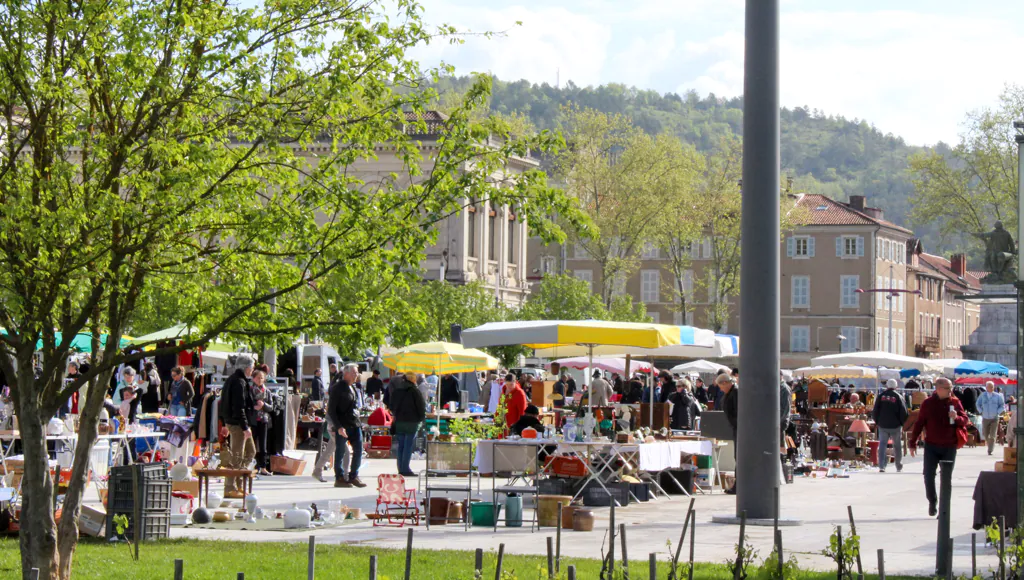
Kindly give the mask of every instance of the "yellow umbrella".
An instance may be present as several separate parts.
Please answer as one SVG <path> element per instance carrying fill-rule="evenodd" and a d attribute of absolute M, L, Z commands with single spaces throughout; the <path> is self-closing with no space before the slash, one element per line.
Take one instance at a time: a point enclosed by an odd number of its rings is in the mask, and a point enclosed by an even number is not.
<path fill-rule="evenodd" d="M 400 372 L 409 372 L 445 374 L 467 372 L 497 368 L 500 363 L 497 359 L 477 349 L 467 349 L 458 344 L 445 342 L 430 342 L 410 345 L 400 349 L 394 353 L 383 357 L 383 365 Z"/>

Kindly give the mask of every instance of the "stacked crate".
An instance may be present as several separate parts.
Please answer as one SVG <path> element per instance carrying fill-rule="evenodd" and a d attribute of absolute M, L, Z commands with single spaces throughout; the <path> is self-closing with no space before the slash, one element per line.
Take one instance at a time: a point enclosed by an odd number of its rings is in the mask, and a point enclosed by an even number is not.
<path fill-rule="evenodd" d="M 142 527 L 142 540 L 149 540 L 169 537 L 172 486 L 166 463 L 154 463 L 112 468 L 110 473 L 107 504 L 107 538 L 117 535 L 113 521 L 115 516 L 122 515 L 128 517 L 129 525 L 125 535 L 133 540 L 136 515 L 136 502 Z"/>

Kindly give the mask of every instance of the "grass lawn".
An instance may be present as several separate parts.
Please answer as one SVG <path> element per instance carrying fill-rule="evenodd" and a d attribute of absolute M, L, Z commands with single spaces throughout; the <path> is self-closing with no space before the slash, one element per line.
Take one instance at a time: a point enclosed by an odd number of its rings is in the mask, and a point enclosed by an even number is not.
<path fill-rule="evenodd" d="M 83 539 L 76 553 L 73 577 L 77 580 L 109 579 L 130 580 L 172 579 L 175 558 L 184 559 L 184 577 L 189 580 L 234 580 L 239 572 L 244 572 L 247 579 L 306 579 L 307 545 L 303 543 L 254 543 L 221 541 L 171 540 L 143 544 L 139 562 L 133 562 L 126 544 L 112 544 L 99 540 Z M 342 545 L 318 545 L 316 551 L 316 577 L 328 580 L 367 579 L 370 554 L 378 555 L 378 578 L 404 579 L 404 551 Z M 419 580 L 473 579 L 474 553 L 466 551 L 445 551 L 413 550 L 412 578 Z M 513 572 L 518 580 L 540 580 L 546 577 L 546 557 L 510 555 L 504 558 L 503 570 Z M 20 578 L 20 557 L 17 538 L 0 540 L 0 578 Z M 590 580 L 599 578 L 600 565 L 599 560 L 563 560 L 561 579 L 565 577 L 565 566 L 572 564 L 577 567 L 577 578 Z M 732 576 L 723 565 L 698 564 L 693 577 L 701 579 L 731 580 Z M 630 561 L 630 577 L 643 580 L 649 579 L 647 561 Z M 836 572 L 801 572 L 796 576 L 800 580 L 832 580 Z M 496 562 L 496 552 L 485 554 L 484 578 L 493 578 Z M 668 578 L 668 563 L 659 561 L 658 578 Z M 760 576 L 751 571 L 750 578 Z"/>

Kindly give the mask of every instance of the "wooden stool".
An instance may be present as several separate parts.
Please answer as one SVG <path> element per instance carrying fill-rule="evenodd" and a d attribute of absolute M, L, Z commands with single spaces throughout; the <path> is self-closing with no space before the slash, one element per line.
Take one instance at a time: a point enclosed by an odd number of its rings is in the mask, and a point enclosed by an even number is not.
<path fill-rule="evenodd" d="M 210 486 L 209 477 L 241 477 L 245 479 L 247 493 L 252 494 L 253 478 L 254 474 L 252 470 L 244 469 L 235 469 L 219 468 L 217 469 L 194 469 L 193 473 L 197 476 L 199 484 L 199 496 L 204 499 L 204 503 L 208 506 L 208 495 Z M 204 495 L 203 489 L 205 480 L 206 486 L 206 490 Z"/>

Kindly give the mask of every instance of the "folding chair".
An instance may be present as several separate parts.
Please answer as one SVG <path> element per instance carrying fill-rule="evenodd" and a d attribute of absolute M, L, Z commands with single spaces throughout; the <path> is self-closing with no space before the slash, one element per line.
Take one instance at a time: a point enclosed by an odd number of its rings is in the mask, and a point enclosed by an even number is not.
<path fill-rule="evenodd" d="M 478 480 L 477 486 L 479 490 L 479 475 L 473 468 L 473 450 L 472 443 L 428 441 L 426 447 L 426 470 L 424 470 L 426 503 L 428 512 L 432 492 L 464 494 L 467 506 L 471 503 L 472 495 L 472 481 L 475 474 Z M 470 518 L 465 516 L 465 527 L 468 531 Z M 427 530 L 430 526 L 429 512 L 427 516 Z"/>
<path fill-rule="evenodd" d="M 411 519 L 414 526 L 419 524 L 420 512 L 417 502 L 415 489 L 406 487 L 405 478 L 397 474 L 380 474 L 378 478 L 378 494 L 376 508 L 377 517 L 374 521 L 373 526 L 396 525 L 401 528 Z M 387 524 L 383 523 L 383 517 L 387 517 Z"/>
<path fill-rule="evenodd" d="M 492 447 L 492 500 L 495 510 L 494 529 L 496 533 L 500 507 L 498 503 L 498 493 L 518 493 L 524 496 L 533 496 L 534 514 L 530 521 L 532 533 L 538 527 L 537 506 L 539 495 L 540 452 L 543 447 L 539 444 L 502 442 L 498 440 Z M 507 509 L 503 521 L 509 522 Z M 498 479 L 505 479 L 504 485 L 499 485 Z"/>

